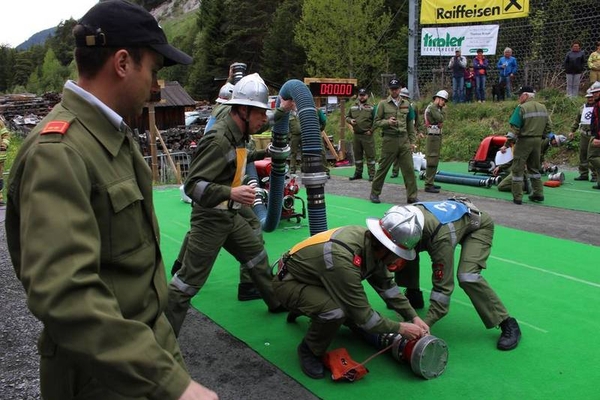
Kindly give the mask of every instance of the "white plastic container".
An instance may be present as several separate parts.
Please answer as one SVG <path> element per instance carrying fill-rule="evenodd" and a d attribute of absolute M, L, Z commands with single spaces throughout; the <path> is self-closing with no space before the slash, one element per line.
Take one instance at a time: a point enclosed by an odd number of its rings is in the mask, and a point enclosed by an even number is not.
<path fill-rule="evenodd" d="M 418 153 L 414 153 L 412 154 L 414 170 L 417 171 L 425 170 L 426 168 L 426 161 L 425 156 L 423 153 L 419 152 Z"/>

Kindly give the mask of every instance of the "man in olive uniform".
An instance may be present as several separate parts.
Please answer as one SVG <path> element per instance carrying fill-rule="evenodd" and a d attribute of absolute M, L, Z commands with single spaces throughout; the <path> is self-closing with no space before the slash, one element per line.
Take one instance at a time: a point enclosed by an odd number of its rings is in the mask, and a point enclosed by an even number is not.
<path fill-rule="evenodd" d="M 402 217 L 394 213 L 387 213 L 382 219 L 374 218 L 367 219 L 367 228 L 359 226 L 348 226 L 332 229 L 315 235 L 297 244 L 280 258 L 278 274 L 273 279 L 274 295 L 291 311 L 287 322 L 292 322 L 300 315 L 307 315 L 312 320 L 309 329 L 297 350 L 303 372 L 311 378 L 318 379 L 325 375 L 322 359 L 338 330 L 344 322 L 351 322 L 369 333 L 384 333 L 397 332 L 411 340 L 429 334 L 429 328 L 417 314 L 396 286 L 388 269 L 394 270 L 400 257 L 410 259 L 415 257 L 414 250 L 404 250 L 412 245 L 410 237 L 397 242 L 399 233 L 396 228 L 402 221 Z M 389 307 L 399 313 L 405 322 L 394 321 L 381 315 L 371 307 L 362 284 L 365 278 Z M 416 235 L 421 233 L 404 227 Z"/>
<path fill-rule="evenodd" d="M 4 122 L 0 119 L 0 205 L 4 205 L 3 192 L 4 181 L 3 178 L 4 168 L 4 164 L 6 159 L 7 151 L 10 145 L 10 133 L 6 127 L 5 128 Z"/>
<path fill-rule="evenodd" d="M 226 82 L 220 89 L 218 97 L 216 100 L 216 104 L 213 109 L 210 117 L 205 127 L 205 132 L 209 132 L 215 122 L 225 116 L 229 113 L 230 107 L 225 104 L 231 97 L 234 86 L 231 82 Z"/>
<path fill-rule="evenodd" d="M 517 138 L 513 151 L 513 162 L 511 172 L 513 177 L 512 184 L 513 203 L 522 205 L 523 185 L 526 168 L 530 178 L 533 193 L 528 196 L 530 201 L 540 202 L 544 201 L 543 186 L 541 179 L 541 146 L 542 138 L 551 132 L 552 128 L 549 115 L 545 106 L 534 100 L 535 94 L 533 87 L 526 86 L 519 88 L 519 104 L 514 111 L 509 122 Z"/>
<path fill-rule="evenodd" d="M 76 46 L 75 55 L 79 79 L 65 83 L 62 100 L 28 136 L 18 154 L 9 176 L 6 227 L 8 247 L 16 273 L 26 290 L 28 307 L 44 326 L 38 345 L 40 356 L 40 386 L 42 398 L 50 400 L 79 399 L 218 399 L 215 393 L 190 379 L 174 334 L 164 313 L 167 297 L 165 270 L 160 251 L 158 226 L 153 207 L 151 172 L 122 117 L 140 115 L 151 94 L 160 90 L 156 75 L 163 65 L 191 64 L 191 57 L 169 45 L 164 33 L 153 16 L 141 7 L 122 0 L 99 2 L 85 14 L 73 30 Z"/>
<path fill-rule="evenodd" d="M 198 145 L 197 153 L 190 166 L 190 171 L 185 183 L 185 192 L 193 201 L 190 233 L 181 269 L 174 275 L 169 285 L 169 301 L 167 314 L 177 336 L 185 318 L 192 297 L 198 293 L 206 281 L 222 247 L 229 252 L 248 270 L 253 281 L 271 313 L 285 311 L 273 296 L 271 284 L 272 274 L 264 245 L 238 210 L 244 205 L 248 206 L 254 203 L 256 188 L 241 183 L 246 169 L 246 162 L 264 157 L 264 149 L 249 154 L 246 147 L 250 135 L 258 132 L 267 121 L 266 110 L 270 108 L 268 104 L 268 89 L 259 74 L 251 74 L 244 77 L 235 85 L 231 100 L 227 102 L 231 109 L 227 117 L 216 122 L 211 130 L 205 134 Z"/>
<path fill-rule="evenodd" d="M 588 146 L 588 152 L 590 167 L 597 177 L 600 177 L 600 82 L 596 81 L 590 88 L 590 92 L 594 97 L 594 105 L 591 118 L 590 125 L 591 139 Z M 597 180 L 597 184 L 591 187 L 595 189 L 600 189 L 600 180 Z"/>
<path fill-rule="evenodd" d="M 374 127 L 381 128 L 383 137 L 380 163 L 372 184 L 370 199 L 372 203 L 380 203 L 379 194 L 380 196 L 386 176 L 395 159 L 399 160 L 405 186 L 408 203 L 413 203 L 417 201 L 417 185 L 413 167 L 412 153 L 416 148 L 416 140 L 414 123 L 415 117 L 414 111 L 407 100 L 399 96 L 401 87 L 399 79 L 390 79 L 389 86 L 390 95 L 378 104 L 374 121 Z"/>
<path fill-rule="evenodd" d="M 406 99 L 410 104 L 414 111 L 415 117 L 414 121 L 415 131 L 417 138 L 421 138 L 423 134 L 419 133 L 420 129 L 419 124 L 420 123 L 419 118 L 419 114 L 417 106 L 411 101 L 411 97 L 408 88 L 404 87 L 400 91 L 400 97 Z M 395 159 L 392 168 L 391 178 L 396 178 L 399 176 L 400 168 L 400 164 L 398 159 Z"/>
<path fill-rule="evenodd" d="M 573 179 L 579 181 L 588 181 L 588 169 L 591 173 L 591 181 L 596 183 L 597 179 L 595 171 L 592 171 L 589 165 L 588 156 L 588 149 L 591 138 L 590 126 L 591 124 L 591 119 L 594 103 L 594 96 L 588 88 L 585 96 L 586 102 L 580 109 L 576 119 L 575 119 L 570 132 L 568 136 L 571 141 L 575 137 L 575 132 L 579 132 L 580 137 L 579 148 L 579 163 L 578 167 L 579 175 Z"/>
<path fill-rule="evenodd" d="M 220 89 L 218 97 L 216 101 L 217 104 L 212 111 L 211 116 L 205 127 L 205 132 L 209 132 L 216 121 L 226 118 L 230 111 L 231 106 L 224 103 L 231 99 L 234 86 L 230 81 L 234 80 L 233 69 L 233 63 L 230 68 L 228 81 Z M 237 297 L 239 301 L 249 301 L 261 298 L 260 294 L 254 284 L 247 268 L 240 264 L 240 280 Z M 245 205 L 237 211 L 248 222 L 259 239 L 264 243 L 261 224 L 256 215 L 250 206 Z M 171 272 L 172 277 L 181 268 L 187 247 L 190 233 L 188 230 L 183 241 L 177 258 L 174 262 Z M 269 128 L 269 124 L 265 124 L 261 130 L 261 132 Z M 248 142 L 249 147 L 253 142 Z"/>
<path fill-rule="evenodd" d="M 499 191 L 506 192 L 512 191 L 512 185 L 513 177 L 511 172 L 512 166 L 512 160 L 504 164 L 495 167 L 492 173 L 495 176 L 504 176 L 497 187 Z M 541 143 L 540 158 L 540 164 L 543 165 L 545 155 L 551 147 L 557 147 L 562 145 L 567 141 L 567 137 L 563 135 L 557 135 L 551 132 L 548 136 L 543 138 Z M 508 147 L 514 147 L 516 136 L 510 131 L 506 136 L 508 141 L 498 150 L 504 153 Z M 525 193 L 532 193 L 532 189 L 530 185 L 530 181 L 527 170 L 525 173 L 523 184 Z"/>
<path fill-rule="evenodd" d="M 433 96 L 433 102 L 428 105 L 424 113 L 424 118 L 426 129 L 426 149 L 425 153 L 426 161 L 425 184 L 425 192 L 434 193 L 439 193 L 440 186 L 434 184 L 435 176 L 437 172 L 438 168 L 441 151 L 442 135 L 442 127 L 445 115 L 444 108 L 448 99 L 448 92 L 444 90 L 440 90 Z"/>
<path fill-rule="evenodd" d="M 407 225 L 413 220 L 418 221 L 420 236 L 415 240 L 411 240 L 412 245 L 406 247 L 418 251 L 427 251 L 432 261 L 432 280 L 433 286 L 430 297 L 430 304 L 424 320 L 427 325 L 432 326 L 449 312 L 450 301 L 454 288 L 454 265 L 456 245 L 462 245 L 456 274 L 460 286 L 467 294 L 486 328 L 490 329 L 499 326 L 502 332 L 496 346 L 501 350 L 512 350 L 517 346 L 521 336 L 520 328 L 515 318 L 510 317 L 503 303 L 480 273 L 485 267 L 491 250 L 494 231 L 494 224 L 489 214 L 479 211 L 469 200 L 450 200 L 439 202 L 429 202 L 417 203 L 411 206 L 396 206 L 391 209 L 402 215 Z M 419 265 L 409 261 L 408 265 L 395 275 L 404 275 L 409 288 L 419 288 Z M 398 225 L 398 240 L 408 240 L 410 230 Z"/>
<path fill-rule="evenodd" d="M 372 105 L 368 103 L 368 94 L 365 88 L 361 88 L 358 92 L 358 101 L 350 107 L 347 113 L 346 120 L 353 128 L 353 150 L 355 165 L 355 172 L 353 176 L 349 178 L 351 180 L 362 179 L 364 163 L 366 158 L 369 181 L 373 181 L 375 173 L 375 145 L 373 135 L 373 122 L 375 113 L 375 109 Z"/>

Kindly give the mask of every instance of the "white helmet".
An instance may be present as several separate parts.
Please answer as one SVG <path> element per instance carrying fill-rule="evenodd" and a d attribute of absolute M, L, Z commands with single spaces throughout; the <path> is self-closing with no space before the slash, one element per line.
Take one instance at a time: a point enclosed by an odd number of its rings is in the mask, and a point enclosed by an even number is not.
<path fill-rule="evenodd" d="M 566 142 L 567 140 L 566 136 L 562 135 L 557 135 L 553 133 L 549 133 L 548 137 L 552 146 L 552 141 L 554 138 L 555 142 L 554 146 L 559 146 Z"/>
<path fill-rule="evenodd" d="M 232 83 L 227 82 L 220 88 L 218 97 L 216 100 L 217 103 L 224 103 L 227 101 L 231 99 L 234 86 Z"/>
<path fill-rule="evenodd" d="M 224 104 L 231 105 L 244 105 L 269 110 L 270 108 L 268 101 L 268 89 L 264 81 L 257 73 L 253 73 L 242 78 L 235 84 L 231 99 Z"/>
<path fill-rule="evenodd" d="M 410 93 L 408 89 L 404 87 L 405 88 L 402 88 L 400 92 L 400 96 L 404 97 L 408 99 L 410 99 Z"/>
<path fill-rule="evenodd" d="M 589 89 L 586 91 L 585 98 L 589 98 L 593 97 L 593 95 L 591 91 L 591 89 Z"/>
<path fill-rule="evenodd" d="M 449 96 L 448 92 L 445 90 L 441 90 L 437 92 L 433 97 L 435 100 L 435 97 L 438 97 L 443 99 L 447 101 Z"/>
<path fill-rule="evenodd" d="M 400 257 L 407 260 L 411 260 L 415 259 L 416 255 L 414 248 L 422 237 L 424 222 L 424 216 L 421 210 L 414 206 L 392 206 L 384 215 L 381 219 L 373 218 L 366 219 L 368 229 L 378 240 L 390 250 Z"/>
<path fill-rule="evenodd" d="M 591 86 L 589 89 L 590 93 L 595 93 L 600 91 L 600 83 L 599 81 L 595 81 Z"/>

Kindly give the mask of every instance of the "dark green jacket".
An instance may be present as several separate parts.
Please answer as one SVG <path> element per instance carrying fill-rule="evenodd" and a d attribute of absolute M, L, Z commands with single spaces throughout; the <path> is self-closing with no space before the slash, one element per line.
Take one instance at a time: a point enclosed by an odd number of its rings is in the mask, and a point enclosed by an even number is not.
<path fill-rule="evenodd" d="M 426 124 L 430 126 L 431 125 L 436 125 L 441 129 L 444 120 L 445 114 L 443 109 L 432 102 L 427 107 L 424 114 L 425 116 Z"/>
<path fill-rule="evenodd" d="M 390 272 L 380 262 L 375 260 L 372 249 L 372 243 L 367 228 L 359 226 L 346 226 L 338 229 L 334 234 L 333 238 L 344 243 L 354 252 L 351 252 L 340 244 L 332 242 L 313 244 L 299 250 L 290 256 L 286 264 L 289 272 L 296 280 L 312 285 L 324 287 L 351 320 L 369 332 L 378 333 L 399 332 L 399 322 L 391 320 L 378 314 L 370 305 L 362 283 L 365 278 L 387 304 L 399 313 L 405 320 L 410 321 L 417 315 L 406 299 L 400 292 L 394 281 Z M 357 257 L 361 261 L 359 266 L 355 264 Z"/>
<path fill-rule="evenodd" d="M 399 97 L 401 101 L 397 107 L 390 95 L 388 98 L 379 102 L 376 111 L 374 122 L 374 126 L 382 129 L 383 136 L 402 136 L 408 134 L 409 142 L 413 145 L 416 141 L 414 124 L 415 116 L 414 111 L 410 104 L 410 102 Z M 390 126 L 388 119 L 391 117 L 395 117 L 397 121 L 397 126 Z"/>
<path fill-rule="evenodd" d="M 30 310 L 45 325 L 39 343 L 40 354 L 50 358 L 58 352 L 72 355 L 70 373 L 93 377 L 102 384 L 126 396 L 156 399 L 176 399 L 190 382 L 171 328 L 164 314 L 167 303 L 166 277 L 159 246 L 159 231 L 153 208 L 151 171 L 129 134 L 116 129 L 103 113 L 67 88 L 62 101 L 27 137 L 16 158 L 9 177 L 6 222 L 7 242 L 14 268 L 25 289 Z M 70 124 L 62 134 L 49 126 L 50 121 Z M 42 129 L 49 129 L 49 133 L 41 134 Z"/>
<path fill-rule="evenodd" d="M 211 208 L 230 199 L 231 187 L 236 171 L 237 166 L 236 149 L 247 147 L 242 133 L 231 116 L 227 115 L 215 123 L 209 132 L 204 135 L 200 141 L 190 167 L 189 173 L 185 183 L 185 192 L 195 203 L 204 208 Z M 249 162 L 265 158 L 265 150 L 258 150 L 248 153 L 247 160 Z"/>
<path fill-rule="evenodd" d="M 509 122 L 513 129 L 517 137 L 541 137 L 551 132 L 552 128 L 550 118 L 546 107 L 540 103 L 532 99 L 530 99 L 525 102 L 517 106 L 512 115 Z"/>
<path fill-rule="evenodd" d="M 355 134 L 365 134 L 368 130 L 372 132 L 373 128 L 373 123 L 375 116 L 375 108 L 373 105 L 366 103 L 362 104 L 358 101 L 348 109 L 346 118 L 346 122 L 349 123 L 352 119 L 356 120 L 356 124 L 353 127 Z"/>

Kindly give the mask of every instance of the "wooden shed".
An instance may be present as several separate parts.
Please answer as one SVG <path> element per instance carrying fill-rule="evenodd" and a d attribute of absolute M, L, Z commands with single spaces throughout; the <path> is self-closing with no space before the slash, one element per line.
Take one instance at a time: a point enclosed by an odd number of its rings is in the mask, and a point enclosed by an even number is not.
<path fill-rule="evenodd" d="M 185 125 L 185 111 L 191 111 L 195 109 L 196 104 L 194 100 L 177 81 L 166 82 L 161 89 L 161 102 L 154 103 L 155 113 L 155 123 L 159 130 L 164 130 Z M 149 130 L 149 111 L 148 106 L 144 107 L 142 115 L 133 119 L 131 118 L 126 119 L 127 124 L 133 129 L 137 129 L 141 133 Z"/>

